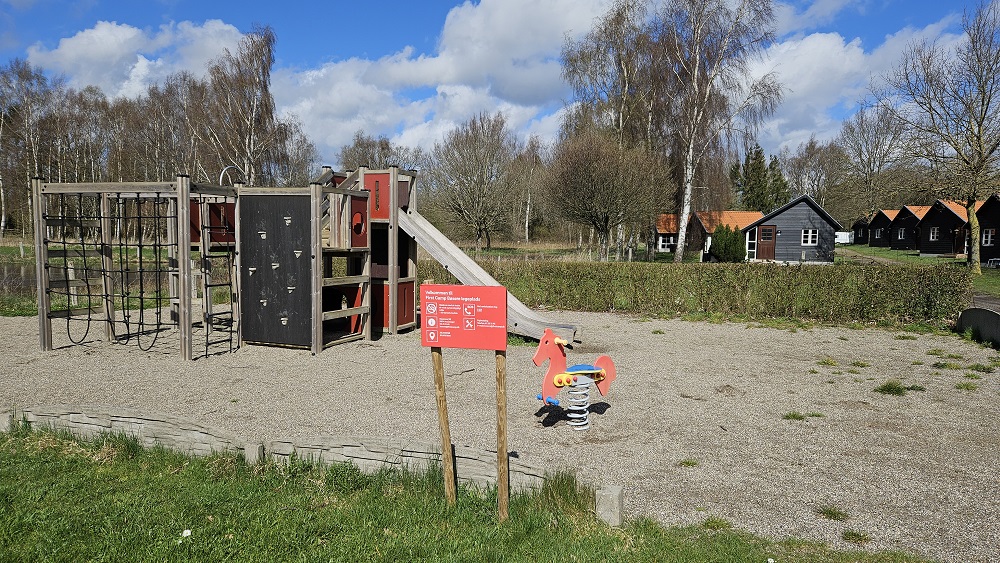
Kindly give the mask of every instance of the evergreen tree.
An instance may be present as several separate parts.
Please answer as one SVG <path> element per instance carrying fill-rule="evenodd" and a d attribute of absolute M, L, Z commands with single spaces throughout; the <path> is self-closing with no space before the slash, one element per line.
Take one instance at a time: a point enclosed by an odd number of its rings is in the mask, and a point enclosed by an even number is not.
<path fill-rule="evenodd" d="M 746 254 L 744 236 L 740 230 L 736 228 L 732 228 L 725 224 L 717 226 L 712 236 L 712 240 L 709 252 L 720 262 L 740 262 L 744 261 Z"/>
<path fill-rule="evenodd" d="M 760 209 L 761 212 L 767 213 L 787 203 L 791 198 L 791 193 L 789 184 L 782 171 L 779 159 L 776 155 L 772 155 L 768 168 L 768 177 L 769 191 L 771 195 L 771 199 L 767 208 Z"/>
<path fill-rule="evenodd" d="M 746 153 L 743 164 L 737 163 L 730 168 L 730 176 L 735 193 L 742 209 L 755 211 L 768 212 L 787 202 L 790 197 L 789 185 L 783 174 L 777 157 L 772 154 L 769 165 L 762 149 L 758 144 Z"/>

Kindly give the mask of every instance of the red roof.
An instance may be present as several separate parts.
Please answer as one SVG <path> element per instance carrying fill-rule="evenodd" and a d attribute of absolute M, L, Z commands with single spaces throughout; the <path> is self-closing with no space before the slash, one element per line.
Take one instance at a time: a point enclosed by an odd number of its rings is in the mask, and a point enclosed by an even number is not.
<path fill-rule="evenodd" d="M 885 215 L 890 221 L 894 220 L 899 212 L 899 210 L 891 210 L 883 209 L 878 212 L 874 215 L 876 216 L 880 213 Z M 874 221 L 874 216 L 873 219 Z"/>
<path fill-rule="evenodd" d="M 923 219 L 924 215 L 933 207 L 931 206 L 926 206 L 908 205 L 904 207 L 909 210 L 918 219 Z"/>
<path fill-rule="evenodd" d="M 725 211 L 700 211 L 693 214 L 701 223 L 707 233 L 714 233 L 715 229 L 720 225 L 727 225 L 735 228 L 739 230 L 763 217 L 763 213 L 756 211 L 736 211 L 729 210 Z"/>
<path fill-rule="evenodd" d="M 656 227 L 658 233 L 679 233 L 678 224 L 678 218 L 676 214 L 662 214 L 657 218 Z"/>
<path fill-rule="evenodd" d="M 950 200 L 938 200 L 945 206 L 958 216 L 962 221 L 967 222 L 968 218 L 967 210 L 965 204 Z M 984 203 L 984 201 L 976 201 L 974 209 L 978 212 L 978 211 Z"/>

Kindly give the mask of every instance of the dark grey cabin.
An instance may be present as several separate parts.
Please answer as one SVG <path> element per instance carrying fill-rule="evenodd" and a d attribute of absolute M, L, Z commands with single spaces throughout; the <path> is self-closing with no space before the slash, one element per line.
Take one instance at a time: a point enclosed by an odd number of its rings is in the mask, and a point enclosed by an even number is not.
<path fill-rule="evenodd" d="M 889 227 L 889 246 L 894 250 L 912 250 L 917 249 L 918 243 L 918 234 L 917 225 L 932 206 L 911 206 L 907 205 L 900 209 L 895 218 L 891 223 Z"/>
<path fill-rule="evenodd" d="M 1000 196 L 994 194 L 986 200 L 976 213 L 979 222 L 980 230 L 980 260 L 987 263 L 992 259 L 1000 259 L 1000 241 L 997 237 L 1000 232 Z"/>
<path fill-rule="evenodd" d="M 862 217 L 857 219 L 852 226 L 852 230 L 854 235 L 853 244 L 868 244 L 869 230 L 869 217 Z"/>
<path fill-rule="evenodd" d="M 918 246 L 920 254 L 933 256 L 946 255 L 963 255 L 967 253 L 968 245 L 967 213 L 964 205 L 951 200 L 937 200 L 919 224 L 919 239 Z"/>
<path fill-rule="evenodd" d="M 869 223 L 869 234 L 868 245 L 874 247 L 888 247 L 890 244 L 890 227 L 899 210 L 884 210 L 877 211 Z"/>
<path fill-rule="evenodd" d="M 747 241 L 747 260 L 787 262 L 832 262 L 834 258 L 836 232 L 842 230 L 842 226 L 814 200 L 809 195 L 803 195 L 775 210 L 742 229 Z"/>

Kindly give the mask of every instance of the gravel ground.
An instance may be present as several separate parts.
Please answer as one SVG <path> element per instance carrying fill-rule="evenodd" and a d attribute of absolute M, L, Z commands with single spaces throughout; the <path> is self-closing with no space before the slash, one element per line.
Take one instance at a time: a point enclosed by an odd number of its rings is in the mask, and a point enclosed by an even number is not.
<path fill-rule="evenodd" d="M 643 320 L 611 314 L 553 313 L 554 319 L 581 324 L 585 342 L 569 352 L 569 363 L 585 363 L 606 352 L 618 365 L 618 378 L 605 398 L 594 392 L 590 431 L 572 431 L 558 413 L 541 410 L 536 398 L 544 371 L 530 363 L 535 347 L 519 346 L 508 349 L 509 448 L 525 461 L 552 469 L 573 468 L 591 484 L 624 485 L 627 514 L 650 516 L 668 525 L 698 523 L 711 516 L 725 519 L 739 529 L 773 538 L 793 537 L 823 541 L 839 548 L 856 548 L 840 538 L 846 528 L 871 537 L 864 550 L 896 549 L 948 561 L 997 561 L 1000 556 L 1000 507 L 997 496 L 1000 404 L 1000 373 L 982 374 L 979 380 L 965 378 L 968 364 L 989 364 L 995 352 L 952 336 L 924 335 L 899 339 L 890 331 L 835 328 L 788 330 L 673 320 Z M 59 403 L 113 405 L 170 413 L 231 430 L 248 441 L 335 434 L 384 436 L 433 442 L 439 438 L 430 354 L 414 333 L 333 347 L 314 357 L 305 351 L 256 346 L 184 363 L 166 338 L 150 353 L 131 346 L 100 343 L 66 347 L 65 325 L 56 325 L 57 352 L 39 352 L 35 318 L 1 318 L 0 335 L 7 348 L 0 378 L 0 405 L 31 406 Z M 488 351 L 444 350 L 452 438 L 456 444 L 487 448 L 495 446 L 494 363 Z M 902 396 L 881 395 L 872 389 L 892 377 L 927 389 Z M 816 510 L 829 505 L 850 515 L 846 523 L 825 519 Z M 791 411 L 821 414 L 799 421 L 782 418 Z M 962 357 L 949 359 L 927 355 L 934 348 Z M 963 369 L 932 367 L 937 360 L 960 364 Z M 955 389 L 962 382 L 979 385 L 975 391 Z"/>

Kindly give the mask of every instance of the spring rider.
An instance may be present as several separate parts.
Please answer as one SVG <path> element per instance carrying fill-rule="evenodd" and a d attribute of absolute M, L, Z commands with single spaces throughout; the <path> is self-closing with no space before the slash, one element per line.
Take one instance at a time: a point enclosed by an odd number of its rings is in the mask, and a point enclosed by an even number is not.
<path fill-rule="evenodd" d="M 546 328 L 541 339 L 537 350 L 532 360 L 535 365 L 540 367 L 547 359 L 549 366 L 543 380 L 542 392 L 536 396 L 546 405 L 560 406 L 560 401 L 555 398 L 561 388 L 568 387 L 569 396 L 566 408 L 570 426 L 576 430 L 585 430 L 589 428 L 590 384 L 594 383 L 602 396 L 607 394 L 610 385 L 616 376 L 614 363 L 609 356 L 603 355 L 597 358 L 592 365 L 580 364 L 567 367 L 567 360 L 565 348 L 568 344 L 567 340 L 557 337 L 550 328 Z"/>

